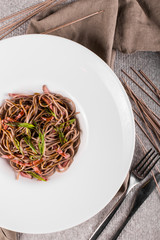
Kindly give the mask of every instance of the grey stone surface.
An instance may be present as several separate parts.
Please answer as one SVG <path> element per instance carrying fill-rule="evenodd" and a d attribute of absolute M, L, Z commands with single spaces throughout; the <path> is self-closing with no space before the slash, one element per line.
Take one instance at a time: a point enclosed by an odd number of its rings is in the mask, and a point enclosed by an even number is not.
<path fill-rule="evenodd" d="M 121 240 L 156 240 L 160 239 L 160 196 L 156 188 L 154 191 L 144 203 L 132 218 L 127 225 L 121 234 L 118 239 Z M 146 52 L 138 52 L 130 55 L 126 55 L 119 52 L 118 51 L 116 55 L 115 66 L 115 72 L 119 78 L 122 76 L 121 69 L 125 70 L 129 73 L 145 88 L 144 84 L 140 81 L 130 69 L 130 66 L 134 67 L 137 70 L 142 69 L 160 89 L 160 67 L 160 53 Z M 107 207 L 97 214 L 97 215 L 85 222 L 80 225 L 64 231 L 50 234 L 44 234 L 40 235 L 36 234 L 30 234 L 18 233 L 18 239 L 21 240 L 87 240 L 101 220 L 102 220 L 108 210 L 109 206 L 105 206 Z M 124 219 L 127 213 L 132 202 L 132 198 L 135 192 L 134 189 L 129 196 L 125 200 L 116 214 L 112 220 L 104 231 L 99 238 L 99 240 L 105 240 L 109 238 L 118 226 L 120 222 Z M 31 1 L 23 0 L 0 0 L 0 18 L 8 15 L 18 10 L 42 1 L 38 0 L 29 0 Z M 160 108 L 157 106 L 128 79 L 126 78 L 128 83 L 137 95 L 141 96 L 148 105 L 158 114 L 160 114 Z M 140 138 L 147 149 L 149 149 L 151 145 L 143 134 L 137 126 L 136 128 L 136 132 Z M 9 37 L 16 35 L 24 34 L 28 23 L 25 23 L 20 27 L 8 36 Z M 139 144 L 136 144 L 136 149 L 133 161 L 139 158 L 140 150 Z M 47 219 L 44 223 L 47 224 Z M 68 217 L 72 217 L 72 214 Z"/>

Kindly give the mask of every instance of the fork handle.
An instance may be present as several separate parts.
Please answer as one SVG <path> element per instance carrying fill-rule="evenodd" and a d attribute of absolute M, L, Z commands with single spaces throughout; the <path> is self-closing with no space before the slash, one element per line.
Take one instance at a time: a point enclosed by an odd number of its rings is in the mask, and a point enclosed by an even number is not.
<path fill-rule="evenodd" d="M 89 240 L 96 240 L 105 228 L 112 218 L 122 203 L 126 195 L 124 194 L 123 194 L 116 204 L 113 207 L 110 211 L 109 213 L 97 228 L 93 233 L 91 237 L 90 236 Z"/>
<path fill-rule="evenodd" d="M 137 191 L 136 195 L 133 200 L 132 205 L 128 214 L 128 215 L 124 221 L 118 229 L 116 233 L 112 236 L 111 240 L 116 240 L 124 228 L 131 218 L 142 204 L 152 192 L 154 189 L 156 185 L 154 178 L 153 177 L 151 178 L 145 182 L 143 184 Z M 154 174 L 156 175 L 157 182 L 159 182 L 160 180 L 160 174 L 158 173 Z"/>
<path fill-rule="evenodd" d="M 134 208 L 133 210 L 132 208 L 129 214 L 125 220 L 114 235 L 111 239 L 112 240 L 117 240 L 118 237 L 126 225 L 134 214 L 135 210 L 134 212 Z"/>

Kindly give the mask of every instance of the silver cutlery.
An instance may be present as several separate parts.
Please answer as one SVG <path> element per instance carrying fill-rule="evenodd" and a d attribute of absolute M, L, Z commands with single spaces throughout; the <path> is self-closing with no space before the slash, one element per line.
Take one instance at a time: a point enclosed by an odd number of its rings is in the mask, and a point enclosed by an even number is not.
<path fill-rule="evenodd" d="M 139 190 L 138 190 L 133 202 L 132 201 L 132 205 L 128 214 L 124 221 L 118 229 L 116 233 L 112 236 L 110 240 L 116 240 L 126 225 L 137 210 L 147 198 L 151 193 L 154 189 L 156 185 L 156 184 L 153 177 L 151 178 L 141 186 Z M 158 182 L 160 181 L 160 173 L 157 173 L 156 176 L 157 183 Z"/>
<path fill-rule="evenodd" d="M 96 240 L 105 228 L 112 218 L 122 203 L 125 197 L 126 197 L 133 187 L 134 187 L 138 184 L 147 176 L 158 161 L 160 158 L 159 153 L 156 153 L 155 150 L 150 149 L 138 163 L 130 170 L 127 184 L 128 187 L 124 190 L 124 192 L 121 197 L 104 219 L 99 225 L 93 233 L 89 240 Z M 137 194 L 137 198 L 141 192 L 143 188 L 143 187 L 139 189 L 140 193 Z M 137 206 L 132 206 L 133 210 L 135 211 L 136 207 Z M 129 220 L 127 217 L 126 221 L 128 220 L 129 222 L 130 217 Z M 117 238 L 113 238 L 113 240 L 115 239 Z M 121 230 L 122 231 L 123 227 Z"/>

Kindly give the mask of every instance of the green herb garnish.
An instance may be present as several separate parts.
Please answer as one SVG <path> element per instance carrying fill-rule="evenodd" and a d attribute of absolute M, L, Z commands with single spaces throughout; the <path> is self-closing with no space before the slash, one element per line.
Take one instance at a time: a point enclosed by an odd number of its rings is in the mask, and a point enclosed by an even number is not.
<path fill-rule="evenodd" d="M 14 144 L 19 151 L 20 151 L 20 145 L 19 141 L 15 138 L 14 139 Z"/>
<path fill-rule="evenodd" d="M 26 128 L 26 134 L 30 140 L 31 137 L 31 133 L 30 129 Z"/>
<path fill-rule="evenodd" d="M 41 158 L 41 156 L 37 156 L 33 155 L 35 156 L 31 155 L 29 157 L 30 160 L 36 160 Z"/>
<path fill-rule="evenodd" d="M 18 150 L 19 150 L 22 155 L 23 155 L 22 149 L 21 148 L 20 143 L 15 137 L 14 139 L 14 144 Z"/>
<path fill-rule="evenodd" d="M 33 124 L 25 123 L 18 123 L 19 128 L 20 127 L 24 127 L 29 129 L 33 129 L 35 126 Z"/>
<path fill-rule="evenodd" d="M 74 118 L 72 119 L 67 121 L 61 124 L 60 125 L 59 127 L 60 129 L 64 127 L 66 123 L 67 124 L 71 124 L 74 123 L 76 119 Z"/>
<path fill-rule="evenodd" d="M 41 156 L 44 154 L 45 146 L 45 134 L 41 132 L 41 131 L 37 123 L 37 122 L 34 121 L 35 129 L 37 132 L 39 136 L 38 146 Z"/>
<path fill-rule="evenodd" d="M 37 153 L 37 152 L 32 143 L 31 142 L 30 138 L 26 137 L 24 137 L 24 139 L 26 143 L 32 150 L 36 155 Z"/>
<path fill-rule="evenodd" d="M 47 181 L 35 173 L 31 172 L 32 171 L 27 171 L 28 175 L 29 174 L 35 178 L 38 178 L 36 179 L 43 181 Z"/>
<path fill-rule="evenodd" d="M 58 132 L 59 136 L 59 139 L 61 144 L 65 144 L 63 143 L 67 142 L 67 139 L 66 139 L 62 130 L 64 127 L 66 123 L 66 125 L 69 124 L 67 125 L 74 123 L 74 122 L 76 119 L 75 118 L 70 120 L 69 120 L 59 125 L 61 126 L 57 127 L 56 125 L 56 128 L 53 128 Z"/>
<path fill-rule="evenodd" d="M 55 113 L 49 108 L 46 108 L 47 112 L 53 116 L 57 119 L 57 117 Z"/>
<path fill-rule="evenodd" d="M 58 127 L 56 127 L 55 130 L 55 132 L 56 130 L 59 135 L 59 139 L 61 144 L 65 144 L 63 143 L 67 142 L 67 140 L 64 135 L 64 134 L 60 128 Z"/>
<path fill-rule="evenodd" d="M 33 129 L 35 126 L 32 124 L 26 123 L 15 122 L 11 123 L 7 123 L 6 125 L 12 126 L 23 127 L 30 129 Z"/>
<path fill-rule="evenodd" d="M 74 123 L 76 119 L 74 118 L 72 119 L 67 121 L 67 123 L 71 124 Z"/>
<path fill-rule="evenodd" d="M 55 113 L 50 109 L 49 110 L 50 112 L 52 116 L 54 116 L 57 120 L 57 117 Z"/>
<path fill-rule="evenodd" d="M 44 133 L 42 134 L 39 130 L 39 140 L 38 145 L 40 153 L 42 156 L 44 154 L 45 144 L 45 138 Z"/>
<path fill-rule="evenodd" d="M 38 125 L 36 121 L 34 120 L 33 119 L 34 126 L 37 128 Z"/>

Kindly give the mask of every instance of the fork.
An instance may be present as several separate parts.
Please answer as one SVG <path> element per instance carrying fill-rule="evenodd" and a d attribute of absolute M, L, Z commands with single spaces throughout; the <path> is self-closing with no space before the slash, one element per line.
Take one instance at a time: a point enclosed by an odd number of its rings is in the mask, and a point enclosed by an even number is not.
<path fill-rule="evenodd" d="M 147 176 L 158 161 L 160 158 L 159 153 L 158 153 L 154 150 L 151 148 L 135 166 L 130 170 L 128 179 L 127 180 L 127 186 L 124 191 L 122 195 L 118 201 L 113 207 L 106 217 L 105 218 L 99 225 L 88 240 L 96 240 L 105 228 L 112 218 L 122 203 L 124 199 L 129 193 L 132 189 L 134 187 L 142 181 Z M 122 186 L 121 189 L 123 186 L 122 184 Z"/>

